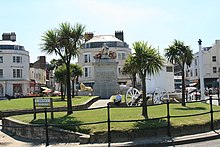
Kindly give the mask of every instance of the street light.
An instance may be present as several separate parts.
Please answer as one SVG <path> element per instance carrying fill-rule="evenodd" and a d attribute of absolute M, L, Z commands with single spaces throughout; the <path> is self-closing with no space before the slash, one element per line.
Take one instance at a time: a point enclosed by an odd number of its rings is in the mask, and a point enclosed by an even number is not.
<path fill-rule="evenodd" d="M 200 38 L 198 42 L 199 46 L 199 61 L 200 75 L 200 90 L 201 94 L 200 94 L 201 96 L 201 100 L 204 100 L 205 98 L 204 92 L 205 93 L 204 89 L 204 85 L 203 70 L 203 64 L 202 49 L 202 41 Z"/>

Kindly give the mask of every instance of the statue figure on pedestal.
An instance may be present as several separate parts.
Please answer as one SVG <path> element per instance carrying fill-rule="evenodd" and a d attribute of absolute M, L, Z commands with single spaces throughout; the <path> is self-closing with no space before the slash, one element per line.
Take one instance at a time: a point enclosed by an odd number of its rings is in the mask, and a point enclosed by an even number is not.
<path fill-rule="evenodd" d="M 116 53 L 111 51 L 109 51 L 109 48 L 106 44 L 105 42 L 103 46 L 101 51 L 100 49 L 99 51 L 96 55 L 95 53 L 94 59 L 115 59 L 116 57 Z"/>

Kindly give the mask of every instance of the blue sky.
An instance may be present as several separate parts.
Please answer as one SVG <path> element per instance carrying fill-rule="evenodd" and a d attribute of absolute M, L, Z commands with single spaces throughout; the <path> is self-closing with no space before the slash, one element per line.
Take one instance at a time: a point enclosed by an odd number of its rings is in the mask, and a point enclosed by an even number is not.
<path fill-rule="evenodd" d="M 124 39 L 132 48 L 132 43 L 136 41 L 146 41 L 157 49 L 159 47 L 161 53 L 163 54 L 164 48 L 171 44 L 174 39 L 177 39 L 183 41 L 192 48 L 194 52 L 198 52 L 198 45 L 197 41 L 201 38 L 203 42 L 203 46 L 210 46 L 214 43 L 216 39 L 220 39 L 220 8 L 219 10 L 220 0 L 146 0 L 67 0 L 5 0 L 1 1 L 0 18 L 0 34 L 8 32 L 16 32 L 18 42 L 23 45 L 30 54 L 30 61 L 34 63 L 37 59 L 37 56 L 44 55 L 41 51 L 40 46 L 42 33 L 49 29 L 58 28 L 59 24 L 63 22 L 69 22 L 73 25 L 76 23 L 80 23 L 86 26 L 86 32 L 92 32 L 96 35 L 107 34 L 114 34 L 115 31 L 122 30 L 124 31 Z M 57 57 L 53 55 L 47 57 L 48 62 L 52 59 Z"/>

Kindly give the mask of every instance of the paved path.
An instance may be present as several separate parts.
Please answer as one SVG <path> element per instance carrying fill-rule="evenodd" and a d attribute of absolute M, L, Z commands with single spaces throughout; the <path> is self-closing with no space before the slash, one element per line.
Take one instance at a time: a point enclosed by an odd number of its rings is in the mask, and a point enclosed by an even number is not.
<path fill-rule="evenodd" d="M 109 99 L 100 99 L 98 100 L 89 107 L 89 109 L 92 108 L 102 107 L 107 106 L 107 103 L 111 100 Z"/>
<path fill-rule="evenodd" d="M 13 138 L 10 136 L 1 131 L 0 132 L 0 147 L 29 147 L 33 146 L 32 143 L 28 143 L 23 141 L 15 140 L 17 139 Z M 0 121 L 0 125 L 2 125 L 2 121 Z M 1 127 L 0 127 L 1 130 L 3 128 Z"/>

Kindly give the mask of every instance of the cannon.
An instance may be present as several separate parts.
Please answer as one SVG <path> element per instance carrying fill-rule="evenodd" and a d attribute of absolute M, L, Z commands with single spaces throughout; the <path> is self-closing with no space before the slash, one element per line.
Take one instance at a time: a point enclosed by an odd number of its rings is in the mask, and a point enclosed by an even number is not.
<path fill-rule="evenodd" d="M 143 102 L 142 95 L 142 94 L 138 89 L 131 87 L 127 90 L 127 91 L 125 95 L 125 101 L 128 107 L 129 106 L 141 106 Z M 169 99 L 169 95 L 165 89 L 163 88 L 157 87 L 159 88 L 156 88 L 154 92 L 150 94 L 147 94 L 147 97 L 152 99 L 152 104 L 159 104 L 163 103 L 163 100 L 168 99 Z"/>

